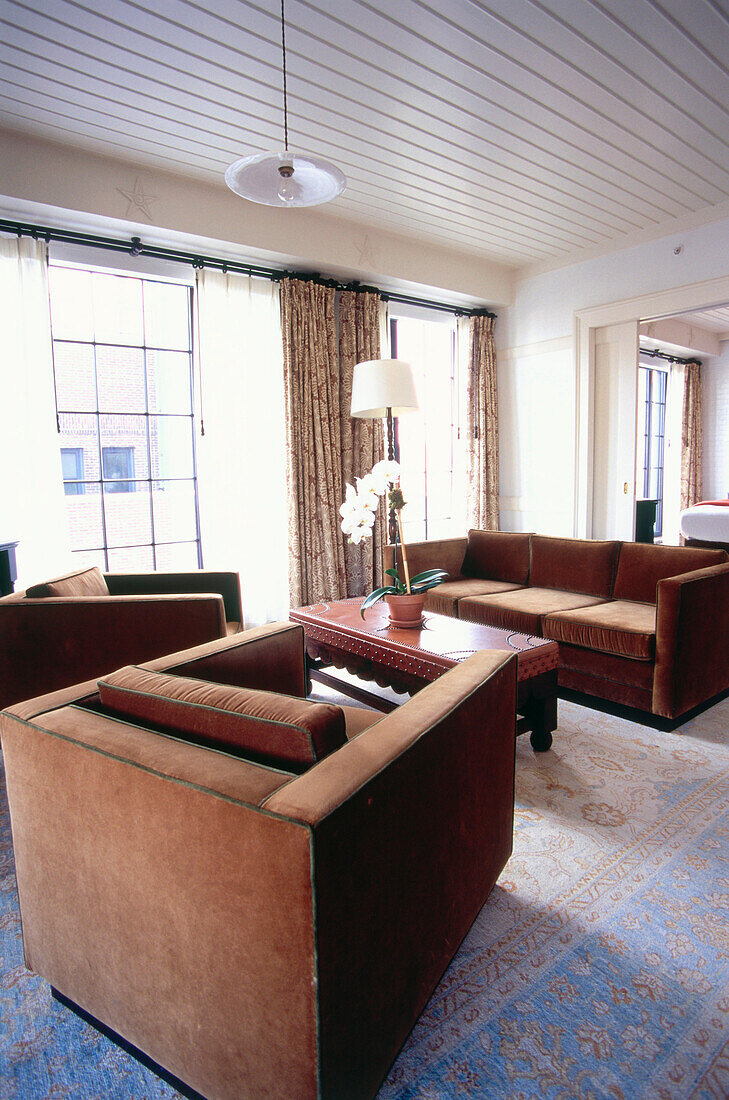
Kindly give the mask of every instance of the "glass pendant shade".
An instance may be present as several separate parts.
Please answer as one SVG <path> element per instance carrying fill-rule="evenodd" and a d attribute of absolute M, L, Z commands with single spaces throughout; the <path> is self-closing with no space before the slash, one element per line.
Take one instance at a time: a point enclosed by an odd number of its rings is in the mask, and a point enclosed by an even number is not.
<path fill-rule="evenodd" d="M 340 170 L 320 157 L 306 153 L 292 153 L 284 151 L 279 153 L 260 153 L 240 158 L 229 166 L 225 174 L 225 182 L 231 190 L 240 196 L 254 202 L 275 207 L 302 207 L 319 205 L 331 201 L 346 188 L 346 178 Z"/>

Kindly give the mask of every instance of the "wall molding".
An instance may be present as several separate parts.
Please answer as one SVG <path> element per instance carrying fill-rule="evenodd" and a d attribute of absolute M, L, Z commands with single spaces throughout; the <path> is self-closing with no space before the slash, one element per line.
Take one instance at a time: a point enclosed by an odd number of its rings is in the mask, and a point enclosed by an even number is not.
<path fill-rule="evenodd" d="M 496 355 L 500 361 L 507 361 L 534 357 L 572 350 L 574 345 L 573 337 L 567 336 L 499 350 Z"/>

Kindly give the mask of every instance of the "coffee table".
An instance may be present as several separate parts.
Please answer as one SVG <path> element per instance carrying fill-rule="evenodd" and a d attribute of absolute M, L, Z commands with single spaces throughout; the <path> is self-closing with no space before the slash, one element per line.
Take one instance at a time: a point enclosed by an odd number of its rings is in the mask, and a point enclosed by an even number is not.
<path fill-rule="evenodd" d="M 528 732 L 534 751 L 546 751 L 552 745 L 552 731 L 557 727 L 557 643 L 539 637 L 469 622 L 425 611 L 422 627 L 413 629 L 394 628 L 390 625 L 386 606 L 381 602 L 367 610 L 363 620 L 360 614 L 362 597 L 312 605 L 292 610 L 289 617 L 304 627 L 309 676 L 379 710 L 390 711 L 399 705 L 357 686 L 350 684 L 324 671 L 329 666 L 344 668 L 361 679 L 372 680 L 382 687 L 392 687 L 396 692 L 412 694 L 479 650 L 496 649 L 514 651 L 518 656 L 517 734 Z"/>

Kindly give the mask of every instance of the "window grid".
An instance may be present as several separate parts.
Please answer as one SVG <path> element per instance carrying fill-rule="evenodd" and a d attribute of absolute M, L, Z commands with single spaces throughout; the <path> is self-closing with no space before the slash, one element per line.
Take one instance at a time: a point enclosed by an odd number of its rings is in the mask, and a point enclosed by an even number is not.
<path fill-rule="evenodd" d="M 658 500 L 654 531 L 656 536 L 662 536 L 664 463 L 665 453 L 665 425 L 668 372 L 659 368 L 640 365 L 645 387 L 644 409 L 643 484 L 643 495 L 647 498 Z"/>
<path fill-rule="evenodd" d="M 85 478 L 74 481 L 64 481 L 64 490 L 84 495 L 87 486 L 99 486 L 102 545 L 90 545 L 74 550 L 76 554 L 87 555 L 91 553 L 103 554 L 105 571 L 109 571 L 109 551 L 116 552 L 122 550 L 151 551 L 152 568 L 156 570 L 158 561 L 157 547 L 170 546 L 194 546 L 198 568 L 202 566 L 200 537 L 196 448 L 194 425 L 191 316 L 192 312 L 192 287 L 188 291 L 187 327 L 188 333 L 186 349 L 146 343 L 145 295 L 141 296 L 143 344 L 135 344 L 53 337 L 54 353 L 57 346 L 66 345 L 93 349 L 93 375 L 95 408 L 82 410 L 65 408 L 56 400 L 57 419 L 62 415 L 90 417 L 95 421 L 95 434 L 98 456 L 100 478 Z M 151 541 L 109 545 L 106 497 L 110 483 L 119 482 L 118 478 L 104 477 L 104 451 L 108 449 L 102 445 L 101 417 L 144 417 L 145 424 L 147 476 L 128 479 L 130 485 L 144 484 L 148 492 Z M 98 352 L 101 348 L 115 348 L 121 351 L 141 351 L 143 356 L 144 376 L 144 412 L 100 410 Z M 188 359 L 189 413 L 150 412 L 148 356 L 149 352 L 186 354 Z M 192 477 L 153 476 L 151 418 L 188 419 L 191 441 Z M 153 486 L 163 482 L 191 482 L 193 490 L 195 537 L 191 539 L 158 539 L 156 534 Z M 133 278 L 143 284 L 158 282 L 152 279 L 119 275 L 123 278 Z M 56 369 L 54 360 L 54 389 L 58 392 Z"/>

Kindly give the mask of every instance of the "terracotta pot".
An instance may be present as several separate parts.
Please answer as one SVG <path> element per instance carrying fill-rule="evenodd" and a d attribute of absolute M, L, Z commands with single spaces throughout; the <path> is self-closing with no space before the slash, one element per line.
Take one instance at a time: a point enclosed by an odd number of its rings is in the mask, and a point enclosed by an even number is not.
<path fill-rule="evenodd" d="M 412 593 L 400 595 L 386 595 L 385 599 L 388 605 L 391 625 L 403 628 L 415 628 L 421 626 L 423 619 L 423 609 L 426 593 Z"/>

